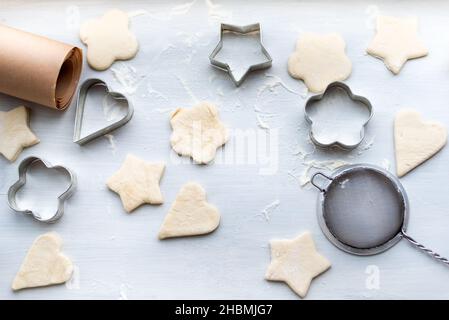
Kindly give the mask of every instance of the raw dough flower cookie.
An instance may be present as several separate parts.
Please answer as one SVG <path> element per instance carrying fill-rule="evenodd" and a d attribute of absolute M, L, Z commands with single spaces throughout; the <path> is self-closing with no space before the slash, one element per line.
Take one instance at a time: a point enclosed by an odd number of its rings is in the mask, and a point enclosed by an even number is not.
<path fill-rule="evenodd" d="M 266 273 L 265 278 L 269 280 L 286 282 L 291 288 L 295 292 L 302 298 L 306 295 L 310 286 L 312 279 L 324 272 L 331 266 L 330 262 L 323 256 L 317 252 L 310 232 L 306 232 L 293 239 L 273 240 L 270 242 L 271 250 L 271 262 Z"/>
<path fill-rule="evenodd" d="M 176 199 L 169 211 L 161 227 L 159 234 L 159 239 L 163 239 L 173 237 L 189 236 L 205 234 L 212 232 L 218 227 L 220 220 L 220 214 L 218 209 L 206 202 L 206 194 L 204 190 L 199 184 L 191 182 L 183 186 Z"/>
<path fill-rule="evenodd" d="M 87 60 L 90 66 L 97 70 L 104 70 L 110 67 L 115 60 L 125 60 L 133 58 L 136 54 L 138 50 L 138 43 L 134 34 L 129 31 L 129 18 L 127 13 L 116 9 L 114 9 L 105 13 L 102 17 L 85 22 L 81 27 L 80 32 L 80 38 L 82 42 L 88 46 L 87 55 Z"/>
<path fill-rule="evenodd" d="M 12 284 L 12 290 L 18 290 L 28 288 L 45 286 L 63 283 L 69 280 L 73 271 L 73 266 L 71 260 L 61 253 L 62 240 L 58 234 L 51 232 L 39 236 L 34 242 L 23 262 L 19 271 Z"/>
<path fill-rule="evenodd" d="M 133 155 L 128 154 L 121 168 L 107 181 L 107 186 L 113 191 L 119 194 L 125 210 L 129 213 L 138 207 L 145 203 L 154 204 L 163 204 L 163 198 L 159 187 L 159 183 L 165 168 L 165 164 L 161 163 L 149 163 Z"/>
<path fill-rule="evenodd" d="M 433 156 L 445 146 L 447 139 L 447 129 L 441 124 L 437 122 L 427 122 L 423 120 L 418 112 L 409 109 L 405 109 L 398 112 L 395 119 L 394 128 L 396 163 L 397 174 L 400 178 Z"/>
<path fill-rule="evenodd" d="M 185 156 L 191 156 L 195 162 L 202 164 L 210 163 L 215 157 L 217 148 L 225 144 L 228 139 L 228 134 L 227 130 L 220 120 L 218 114 L 218 110 L 214 105 L 207 102 L 203 102 L 189 109 L 183 108 L 176 109 L 171 115 L 170 122 L 173 130 L 170 141 L 174 151 L 180 155 Z"/>
<path fill-rule="evenodd" d="M 418 22 L 416 18 L 399 18 L 384 16 L 379 16 L 377 19 L 377 31 L 375 36 L 366 51 L 371 55 L 383 59 L 387 68 L 395 74 L 398 74 L 402 67 L 408 59 L 412 59 L 422 57 L 428 55 L 428 50 L 417 36 L 418 26 Z"/>
<path fill-rule="evenodd" d="M 23 106 L 20 106 L 7 112 L 0 112 L 0 154 L 10 161 L 15 161 L 25 147 L 32 146 L 40 142 L 39 140 L 30 129 L 28 124 L 29 122 L 28 109 Z"/>
<path fill-rule="evenodd" d="M 342 37 L 338 34 L 334 33 L 322 35 L 311 33 L 306 33 L 301 36 L 297 42 L 295 52 L 289 57 L 288 64 L 288 70 L 290 75 L 295 78 L 303 80 L 310 91 L 315 92 L 322 92 L 331 83 L 337 81 L 342 81 L 348 78 L 351 72 L 352 66 L 351 62 L 345 52 L 345 43 Z"/>

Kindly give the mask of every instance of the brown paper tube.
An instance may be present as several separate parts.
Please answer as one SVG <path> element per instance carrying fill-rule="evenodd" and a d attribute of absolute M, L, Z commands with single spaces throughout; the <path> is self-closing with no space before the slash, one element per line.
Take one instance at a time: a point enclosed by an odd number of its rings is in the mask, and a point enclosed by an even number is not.
<path fill-rule="evenodd" d="M 43 37 L 2 25 L 0 25 L 0 92 L 56 109 L 63 110 L 69 106 L 77 86 L 81 72 L 82 64 L 82 52 L 79 48 Z"/>

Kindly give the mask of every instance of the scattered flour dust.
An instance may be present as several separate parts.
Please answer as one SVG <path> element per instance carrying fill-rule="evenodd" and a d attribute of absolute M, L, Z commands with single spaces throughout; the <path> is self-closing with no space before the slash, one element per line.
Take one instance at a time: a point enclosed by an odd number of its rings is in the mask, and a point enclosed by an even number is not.
<path fill-rule="evenodd" d="M 128 17 L 131 18 L 132 18 L 145 15 L 149 15 L 149 12 L 147 10 L 141 9 L 139 9 L 134 11 L 128 12 Z"/>
<path fill-rule="evenodd" d="M 216 91 L 219 96 L 224 97 L 225 95 L 223 91 L 223 88 L 219 87 L 218 87 Z"/>
<path fill-rule="evenodd" d="M 254 105 L 254 111 L 255 113 L 260 115 L 264 117 L 262 118 L 271 118 L 276 117 L 279 115 L 276 113 L 274 113 L 262 110 L 258 105 Z"/>
<path fill-rule="evenodd" d="M 366 141 L 360 146 L 359 146 L 357 154 L 360 155 L 372 148 L 373 145 L 375 141 L 375 136 L 373 136 L 370 140 Z"/>
<path fill-rule="evenodd" d="M 309 172 L 313 169 L 317 169 L 333 171 L 338 168 L 351 163 L 341 159 L 330 160 L 315 160 L 317 159 L 305 160 L 308 156 L 314 153 L 314 151 L 306 153 L 305 151 L 301 150 L 296 154 L 300 155 L 302 161 L 301 163 L 304 168 L 300 175 L 297 175 L 296 172 L 297 168 L 290 170 L 287 174 L 299 183 L 300 186 L 303 187 L 310 183 L 311 176 Z"/>
<path fill-rule="evenodd" d="M 125 284 L 122 284 L 120 285 L 119 298 L 117 299 L 122 300 L 128 300 L 128 292 L 129 286 Z"/>
<path fill-rule="evenodd" d="M 111 134 L 105 134 L 104 136 L 109 142 L 109 147 L 112 151 L 112 152 L 115 156 L 117 149 L 115 139 L 113 135 Z"/>
<path fill-rule="evenodd" d="M 196 104 L 197 102 L 198 104 L 199 100 L 192 91 L 191 89 L 185 81 L 185 80 L 178 75 L 175 75 L 175 76 L 179 81 L 189 96 L 192 100 L 192 102 Z"/>
<path fill-rule="evenodd" d="M 149 16 L 149 17 L 157 20 L 164 21 L 170 20 L 174 16 L 184 15 L 188 13 L 192 7 L 196 2 L 196 0 L 192 0 L 194 1 L 187 2 L 183 4 L 176 5 L 170 8 L 170 10 L 165 12 L 161 12 L 153 13 L 143 9 L 139 9 L 134 11 L 128 12 L 128 17 L 131 18 L 142 16 Z"/>
<path fill-rule="evenodd" d="M 185 64 L 190 64 L 195 56 L 197 56 L 197 50 L 199 46 L 205 47 L 209 46 L 210 42 L 210 38 L 205 42 L 201 41 L 201 40 L 205 32 L 189 32 L 181 31 L 175 34 L 179 37 L 182 44 L 179 49 L 188 49 L 180 56 L 184 56 L 183 60 L 179 61 Z"/>
<path fill-rule="evenodd" d="M 312 168 L 317 169 L 322 169 L 332 171 L 342 166 L 350 164 L 349 162 L 343 160 L 337 159 L 335 160 L 326 160 L 322 161 L 314 160 L 304 161 L 304 163 L 303 163 L 306 167 L 303 172 L 299 180 L 301 187 L 305 186 L 309 183 L 311 178 L 309 174 Z"/>
<path fill-rule="evenodd" d="M 315 153 L 316 149 L 315 146 L 312 151 L 307 151 L 299 147 L 291 154 L 300 156 L 301 164 L 304 168 L 300 175 L 297 174 L 297 167 L 287 172 L 287 174 L 299 183 L 302 188 L 310 183 L 311 175 L 310 173 L 312 169 L 325 170 L 333 171 L 338 168 L 342 167 L 342 166 L 351 164 L 352 163 L 343 159 L 330 159 L 322 160 L 312 159 L 308 160 L 309 156 Z M 372 137 L 371 139 L 365 142 L 360 146 L 356 149 L 357 155 L 360 155 L 367 151 L 371 149 L 375 141 L 375 137 Z M 390 165 L 388 159 L 383 159 L 381 166 L 388 170 Z M 348 156 L 349 158 L 353 158 L 353 156 Z M 312 143 L 311 141 L 308 142 Z"/>
<path fill-rule="evenodd" d="M 134 67 L 124 63 L 118 63 L 115 68 L 111 68 L 111 70 L 115 80 L 122 86 L 127 94 L 132 95 L 136 92 L 141 83 L 145 77 L 144 75 L 139 75 Z"/>
<path fill-rule="evenodd" d="M 384 169 L 389 171 L 391 167 L 391 164 L 389 160 L 387 159 L 383 159 L 381 163 L 381 167 L 384 168 Z"/>
<path fill-rule="evenodd" d="M 296 149 L 292 151 L 292 155 L 297 155 L 303 160 L 304 160 L 310 155 L 311 155 L 315 153 L 316 149 L 315 145 L 310 141 L 310 146 L 311 144 L 312 148 L 310 151 L 308 151 L 302 148 L 298 145 Z"/>
<path fill-rule="evenodd" d="M 270 92 L 274 92 L 275 88 L 279 86 L 283 88 L 287 91 L 294 94 L 299 95 L 299 93 L 292 89 L 288 86 L 285 83 L 279 76 L 273 74 L 265 73 L 265 77 L 269 78 L 269 81 L 267 82 L 262 86 L 258 89 L 258 96 L 260 96 L 264 91 L 269 90 Z"/>
<path fill-rule="evenodd" d="M 271 128 L 261 117 L 258 113 L 256 116 L 257 121 L 257 125 L 262 129 L 266 130 L 270 130 Z"/>
<path fill-rule="evenodd" d="M 187 2 L 183 4 L 177 5 L 171 8 L 170 13 L 170 15 L 184 15 L 188 13 L 192 7 L 196 2 L 196 0 L 192 0 L 194 1 Z"/>
<path fill-rule="evenodd" d="M 303 92 L 301 93 L 300 94 L 301 98 L 306 99 L 309 93 L 308 89 L 309 88 L 305 87 Z"/>
<path fill-rule="evenodd" d="M 80 288 L 80 269 L 78 266 L 74 265 L 73 268 L 72 276 L 71 277 L 65 284 L 66 288 L 70 290 L 79 290 Z"/>
<path fill-rule="evenodd" d="M 271 219 L 271 215 L 276 211 L 280 204 L 280 201 L 277 199 L 262 209 L 260 215 L 264 217 L 266 221 L 269 221 Z"/>
<path fill-rule="evenodd" d="M 205 3 L 208 10 L 209 22 L 211 24 L 217 22 L 225 21 L 230 22 L 232 21 L 232 11 L 225 10 L 221 4 L 217 4 L 215 3 L 211 0 L 205 0 Z"/>
<path fill-rule="evenodd" d="M 201 32 L 189 33 L 183 31 L 179 31 L 176 35 L 181 38 L 182 43 L 186 46 L 186 47 L 191 48 L 195 45 L 206 46 L 210 43 L 209 42 L 205 43 L 202 43 L 198 44 L 205 33 Z"/>
<path fill-rule="evenodd" d="M 169 108 L 158 108 L 154 109 L 156 112 L 161 113 L 169 113 L 175 110 L 173 109 L 175 108 L 171 108 L 167 107 Z"/>
<path fill-rule="evenodd" d="M 148 82 L 147 85 L 147 91 L 150 96 L 155 96 L 153 97 L 159 98 L 168 102 L 170 101 L 168 97 L 159 91 L 154 89 L 150 82 Z"/>
<path fill-rule="evenodd" d="M 272 113 L 261 110 L 259 106 L 258 105 L 254 105 L 254 111 L 256 114 L 256 119 L 258 127 L 265 130 L 269 130 L 271 129 L 270 125 L 266 122 L 266 119 L 271 118 L 278 116 L 278 114 L 274 113 Z"/>

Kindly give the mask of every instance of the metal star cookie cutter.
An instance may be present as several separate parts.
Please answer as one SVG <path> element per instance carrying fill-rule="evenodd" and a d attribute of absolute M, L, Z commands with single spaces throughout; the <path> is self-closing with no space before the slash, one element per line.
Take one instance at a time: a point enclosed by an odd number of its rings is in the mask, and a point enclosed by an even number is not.
<path fill-rule="evenodd" d="M 109 86 L 101 79 L 92 78 L 84 81 L 80 87 L 77 100 L 76 116 L 73 142 L 79 145 L 83 145 L 124 125 L 131 120 L 134 112 L 133 106 L 127 97 L 123 94 L 119 92 L 111 90 Z M 83 137 L 81 137 L 81 133 L 86 99 L 89 91 L 92 87 L 98 85 L 104 87 L 106 94 L 117 100 L 124 100 L 127 104 L 127 114 L 122 118 L 106 126 Z"/>
<path fill-rule="evenodd" d="M 349 86 L 341 82 L 334 82 L 329 84 L 323 93 L 311 97 L 307 100 L 304 111 L 305 117 L 310 126 L 310 137 L 313 143 L 319 147 L 328 148 L 337 147 L 344 150 L 351 150 L 360 145 L 365 136 L 365 129 L 373 114 L 373 109 L 371 103 L 367 98 L 353 94 Z M 319 103 L 323 103 L 327 99 L 331 99 L 332 108 L 341 107 L 341 106 L 346 107 L 347 104 L 335 103 L 335 98 L 332 102 L 332 94 L 339 90 L 343 90 L 348 98 L 364 109 L 365 110 L 357 111 L 363 113 L 366 119 L 363 123 L 357 124 L 360 128 L 356 133 L 352 132 L 351 141 L 342 141 L 341 136 L 339 138 L 326 141 L 324 138 L 319 136 L 315 131 L 323 131 L 323 127 L 321 127 L 313 119 L 313 108 L 319 108 Z M 331 132 L 339 132 L 336 128 L 339 123 L 335 124 L 336 127 L 331 128 L 333 121 L 329 121 L 324 128 L 324 131 Z M 358 128 L 350 128 L 351 132 Z"/>
<path fill-rule="evenodd" d="M 244 26 L 240 26 L 221 23 L 219 42 L 215 48 L 212 52 L 209 57 L 210 63 L 215 67 L 224 71 L 228 73 L 236 86 L 240 86 L 247 77 L 250 72 L 271 67 L 272 63 L 272 59 L 268 52 L 263 45 L 261 39 L 261 32 L 260 23 L 253 24 Z M 257 33 L 259 39 L 258 41 L 260 45 L 261 51 L 267 59 L 267 61 L 249 66 L 245 72 L 240 79 L 236 79 L 234 74 L 228 63 L 222 62 L 216 59 L 216 56 L 223 46 L 223 33 L 231 32 L 239 34 Z"/>
<path fill-rule="evenodd" d="M 11 209 L 17 212 L 33 216 L 33 218 L 39 221 L 47 223 L 54 223 L 60 218 L 61 218 L 64 212 L 64 202 L 72 195 L 76 188 L 77 179 L 74 173 L 66 167 L 59 165 L 53 165 L 49 162 L 38 157 L 32 156 L 22 160 L 18 168 L 19 176 L 19 180 L 10 187 L 8 191 L 8 203 Z M 69 176 L 70 182 L 68 188 L 63 193 L 58 196 L 58 205 L 57 210 L 54 215 L 48 218 L 43 218 L 36 212 L 34 212 L 30 209 L 23 209 L 18 207 L 16 200 L 16 194 L 26 183 L 26 173 L 30 167 L 38 162 L 43 164 L 48 169 L 56 169 Z"/>

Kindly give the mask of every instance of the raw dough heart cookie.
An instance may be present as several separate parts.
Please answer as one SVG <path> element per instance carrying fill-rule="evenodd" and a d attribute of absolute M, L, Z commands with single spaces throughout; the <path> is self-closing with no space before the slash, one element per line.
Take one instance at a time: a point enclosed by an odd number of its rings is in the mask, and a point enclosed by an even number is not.
<path fill-rule="evenodd" d="M 172 237 L 177 237 L 198 235 L 210 233 L 218 227 L 220 220 L 220 214 L 218 209 L 206 202 L 206 195 L 204 190 L 198 183 L 189 183 L 183 186 L 170 210 L 164 220 L 159 233 L 159 239 L 164 239 Z"/>
<path fill-rule="evenodd" d="M 205 164 L 213 160 L 216 154 L 216 150 L 227 142 L 228 138 L 228 134 L 227 130 L 218 117 L 218 111 L 215 106 L 207 102 L 203 102 L 189 109 L 181 108 L 176 109 L 171 115 L 170 122 L 173 130 L 170 141 L 172 147 L 175 152 L 183 156 L 191 156 L 196 163 Z"/>
<path fill-rule="evenodd" d="M 331 83 L 337 81 L 342 81 L 349 77 L 352 67 L 351 62 L 345 52 L 345 43 L 343 39 L 340 35 L 335 33 L 323 35 L 310 33 L 306 33 L 301 36 L 297 42 L 295 52 L 289 57 L 288 64 L 288 70 L 290 75 L 295 78 L 303 80 L 310 91 L 315 92 L 322 92 Z"/>
<path fill-rule="evenodd" d="M 447 129 L 441 124 L 437 122 L 427 122 L 423 121 L 420 114 L 413 110 L 405 109 L 397 113 L 394 125 L 395 150 L 396 154 L 396 170 L 399 177 L 403 176 L 430 158 L 443 148 L 447 140 Z"/>
<path fill-rule="evenodd" d="M 113 9 L 104 14 L 101 18 L 90 20 L 86 22 L 81 26 L 80 33 L 80 38 L 82 42 L 88 46 L 87 55 L 87 60 L 90 66 L 97 70 L 104 70 L 110 67 L 115 60 L 125 60 L 133 58 L 136 54 L 138 50 L 138 43 L 134 34 L 129 31 L 129 19 L 127 13 L 116 9 Z"/>
<path fill-rule="evenodd" d="M 107 186 L 113 191 L 119 194 L 125 210 L 129 213 L 144 203 L 155 204 L 163 204 L 163 198 L 159 187 L 159 183 L 165 168 L 165 164 L 161 163 L 149 163 L 135 156 L 128 154 L 120 169 L 107 181 Z"/>
<path fill-rule="evenodd" d="M 310 232 L 306 232 L 293 239 L 275 240 L 270 241 L 271 251 L 271 263 L 268 268 L 265 277 L 267 280 L 280 281 L 284 281 L 290 286 L 293 291 L 303 298 L 307 293 L 313 278 L 326 271 L 331 265 L 327 259 L 317 252 Z"/>
<path fill-rule="evenodd" d="M 73 271 L 73 266 L 71 260 L 61 253 L 62 240 L 58 234 L 51 232 L 39 236 L 34 242 L 23 262 L 20 269 L 13 282 L 12 287 L 13 290 L 18 290 L 26 288 L 39 287 L 63 283 L 69 280 Z"/>
<path fill-rule="evenodd" d="M 25 147 L 28 147 L 39 143 L 39 140 L 30 129 L 28 125 L 29 124 L 28 109 L 23 106 L 19 106 L 7 112 L 0 112 L 0 154 L 10 161 L 15 161 Z"/>
<path fill-rule="evenodd" d="M 377 19 L 377 31 L 375 36 L 366 51 L 371 55 L 383 59 L 387 68 L 395 74 L 398 74 L 402 67 L 408 59 L 419 58 L 427 55 L 428 51 L 417 35 L 418 27 L 418 22 L 416 18 L 399 18 L 384 16 L 379 16 Z"/>

